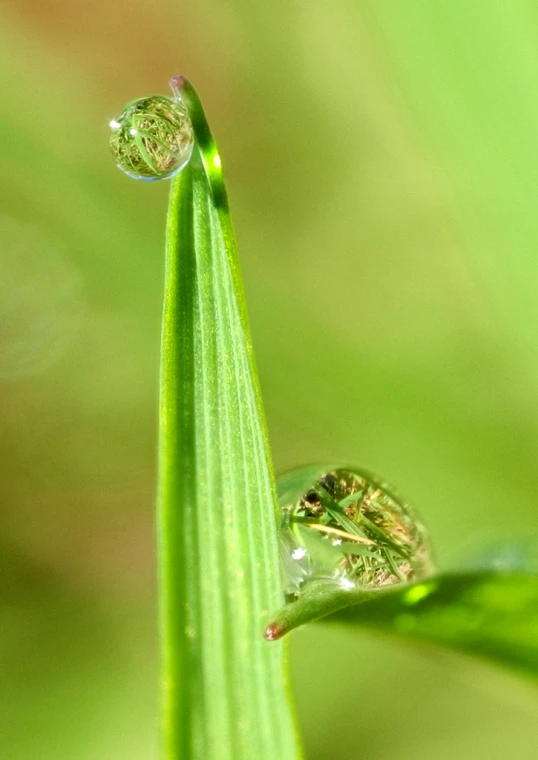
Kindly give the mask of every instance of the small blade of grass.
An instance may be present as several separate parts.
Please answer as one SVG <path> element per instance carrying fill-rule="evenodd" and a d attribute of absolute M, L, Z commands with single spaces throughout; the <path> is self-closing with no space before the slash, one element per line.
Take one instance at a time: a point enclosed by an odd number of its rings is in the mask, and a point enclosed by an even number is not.
<path fill-rule="evenodd" d="M 387 533 L 376 525 L 364 515 L 361 515 L 361 522 L 367 527 L 371 534 L 375 535 L 377 541 L 382 545 L 391 549 L 404 558 L 408 558 L 408 553 L 404 548 L 394 541 L 391 538 Z"/>
<path fill-rule="evenodd" d="M 538 679 L 538 576 L 524 573 L 510 574 L 484 572 L 476 573 L 440 575 L 418 583 L 396 585 L 385 589 L 365 590 L 358 589 L 346 590 L 333 584 L 314 584 L 304 592 L 298 600 L 287 605 L 276 615 L 265 635 L 271 639 L 276 639 L 301 625 L 321 619 L 326 622 L 379 630 L 414 640 L 428 642 L 491 660 Z"/>
<path fill-rule="evenodd" d="M 336 520 L 344 529 L 349 534 L 362 537 L 363 541 L 373 545 L 375 541 L 367 537 L 359 525 L 347 516 L 342 506 L 334 500 L 327 490 L 318 484 L 315 484 L 314 489 L 319 498 L 321 503 L 334 520 Z M 405 549 L 392 540 L 388 534 L 368 519 L 365 515 L 361 514 L 360 520 L 375 537 L 376 541 L 380 544 L 391 549 L 401 556 L 407 559 L 407 553 Z"/>
<path fill-rule="evenodd" d="M 164 759 L 169 760 L 270 760 L 299 757 L 281 647 L 274 651 L 261 636 L 269 612 L 282 602 L 278 555 L 274 483 L 236 251 L 219 156 L 197 95 L 187 81 L 177 78 L 174 83 L 189 109 L 197 140 L 190 163 L 173 182 L 168 215 L 165 296 L 163 324 L 160 415 L 159 546 L 164 675 Z"/>
<path fill-rule="evenodd" d="M 352 535 L 360 536 L 366 539 L 363 533 L 356 523 L 350 519 L 339 505 L 328 492 L 327 490 L 318 484 L 315 484 L 313 488 L 317 495 L 322 505 L 330 516 L 348 533 Z"/>
<path fill-rule="evenodd" d="M 365 497 L 368 489 L 364 488 L 353 493 L 349 495 L 337 503 L 342 509 L 356 503 L 362 504 Z"/>
<path fill-rule="evenodd" d="M 354 542 L 353 546 L 357 548 L 357 543 L 361 543 L 370 546 L 375 544 L 373 540 L 368 539 L 357 533 L 351 533 L 345 530 L 337 529 L 314 520 L 304 519 L 304 518 L 293 523 L 292 522 L 292 527 L 304 525 L 309 527 L 312 530 L 317 530 L 328 536 L 332 536 L 336 538 L 345 539 Z M 354 548 L 352 553 L 356 553 Z"/>

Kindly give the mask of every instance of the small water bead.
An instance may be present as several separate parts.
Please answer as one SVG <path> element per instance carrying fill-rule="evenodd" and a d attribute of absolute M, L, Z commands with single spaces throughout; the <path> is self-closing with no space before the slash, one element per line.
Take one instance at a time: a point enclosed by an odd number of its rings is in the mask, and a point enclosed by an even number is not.
<path fill-rule="evenodd" d="M 297 597 L 304 589 L 306 584 L 322 581 L 336 583 L 345 588 L 359 587 L 369 589 L 420 579 L 428 576 L 432 570 L 429 541 L 425 528 L 410 506 L 387 484 L 365 472 L 341 468 L 319 474 L 314 482 L 298 498 L 291 500 L 289 490 L 284 493 L 280 504 L 282 511 L 281 540 L 281 556 L 286 594 L 289 600 Z M 284 476 L 288 482 L 293 473 Z"/>
<path fill-rule="evenodd" d="M 184 168 L 191 156 L 194 143 L 194 134 L 190 118 L 186 108 L 180 98 L 155 95 L 136 99 L 127 105 L 120 115 L 110 121 L 110 147 L 118 167 L 130 177 L 144 181 L 152 181 L 170 178 Z"/>

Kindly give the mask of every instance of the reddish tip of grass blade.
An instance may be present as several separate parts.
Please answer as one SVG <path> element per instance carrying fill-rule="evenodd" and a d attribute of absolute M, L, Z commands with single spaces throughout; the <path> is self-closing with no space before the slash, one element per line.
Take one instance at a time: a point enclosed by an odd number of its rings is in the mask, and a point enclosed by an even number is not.
<path fill-rule="evenodd" d="M 272 623 L 266 627 L 264 634 L 264 638 L 269 641 L 277 640 L 283 636 L 285 632 L 285 629 L 276 623 Z"/>

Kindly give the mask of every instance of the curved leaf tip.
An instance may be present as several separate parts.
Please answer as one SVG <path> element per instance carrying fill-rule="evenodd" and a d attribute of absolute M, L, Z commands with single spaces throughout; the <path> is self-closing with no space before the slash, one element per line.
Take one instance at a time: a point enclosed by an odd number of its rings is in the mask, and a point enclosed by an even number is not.
<path fill-rule="evenodd" d="M 298 599 L 280 610 L 266 630 L 271 635 L 283 636 L 299 626 L 319 619 L 359 627 L 384 631 L 409 639 L 436 644 L 454 650 L 489 659 L 538 679 L 538 575 L 529 573 L 503 573 L 490 571 L 459 574 L 442 574 L 414 584 L 403 584 L 382 589 L 366 590 L 357 589 L 346 591 L 336 585 L 307 589 Z"/>
<path fill-rule="evenodd" d="M 269 641 L 279 640 L 287 631 L 276 623 L 272 623 L 267 626 L 264 632 L 264 638 Z"/>

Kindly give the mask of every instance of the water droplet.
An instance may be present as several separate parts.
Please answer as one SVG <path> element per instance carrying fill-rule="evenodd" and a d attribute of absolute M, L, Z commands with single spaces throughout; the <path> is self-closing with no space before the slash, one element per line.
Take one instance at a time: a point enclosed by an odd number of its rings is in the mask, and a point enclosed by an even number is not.
<path fill-rule="evenodd" d="M 174 89 L 174 98 L 157 95 L 138 98 L 127 105 L 120 115 L 110 121 L 110 147 L 118 167 L 130 177 L 144 181 L 153 181 L 169 178 L 181 171 L 190 159 L 194 143 L 194 133 L 188 112 L 177 91 Z"/>
<path fill-rule="evenodd" d="M 377 477 L 361 471 L 347 468 L 336 468 L 319 475 L 301 495 L 295 494 L 290 501 L 290 488 L 283 488 L 281 539 L 281 563 L 283 568 L 285 591 L 289 599 L 297 598 L 306 585 L 316 581 L 333 582 L 344 588 L 358 587 L 373 588 L 422 579 L 432 572 L 429 540 L 424 526 L 409 504 L 388 485 Z M 290 482 L 292 473 L 285 476 L 286 482 Z"/>

